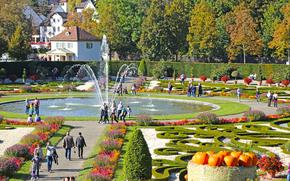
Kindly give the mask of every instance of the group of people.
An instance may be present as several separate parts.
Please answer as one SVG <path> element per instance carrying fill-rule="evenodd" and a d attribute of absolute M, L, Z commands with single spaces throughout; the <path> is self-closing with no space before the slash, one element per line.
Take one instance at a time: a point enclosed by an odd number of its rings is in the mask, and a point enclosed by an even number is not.
<path fill-rule="evenodd" d="M 111 123 L 115 122 L 118 123 L 120 119 L 122 121 L 125 123 L 126 122 L 126 118 L 127 116 L 130 118 L 132 111 L 131 107 L 128 105 L 126 108 L 121 101 L 120 101 L 118 105 L 116 105 L 115 101 L 113 101 L 110 108 L 110 115 Z M 101 114 L 100 118 L 99 123 L 109 123 L 109 106 L 105 103 L 101 106 L 100 111 L 101 109 Z"/>
<path fill-rule="evenodd" d="M 29 123 L 36 122 L 40 122 L 41 120 L 40 116 L 39 116 L 40 100 L 39 101 L 37 97 L 33 100 L 29 100 L 27 98 L 25 101 L 25 112 L 28 116 L 27 121 Z M 35 117 L 33 120 L 33 116 L 35 112 Z"/>
<path fill-rule="evenodd" d="M 267 95 L 268 103 L 268 107 L 271 107 L 273 101 L 273 106 L 276 107 L 278 107 L 278 96 L 277 92 L 274 92 L 274 93 L 270 91 L 268 91 Z"/>
<path fill-rule="evenodd" d="M 196 86 L 191 83 L 190 83 L 187 89 L 187 95 L 188 97 L 192 96 L 193 97 L 197 97 L 195 96 L 200 97 L 202 95 L 202 91 L 203 92 L 201 83 L 198 83 L 198 86 Z"/>
<path fill-rule="evenodd" d="M 117 96 L 122 96 L 124 94 L 128 94 L 128 90 L 127 87 L 123 88 L 123 84 L 121 83 L 119 83 L 118 88 L 117 86 L 116 93 L 119 95 Z M 131 88 L 131 91 L 132 95 L 136 95 L 137 93 L 137 87 L 135 83 L 134 83 Z"/>
<path fill-rule="evenodd" d="M 73 137 L 71 136 L 69 132 L 67 132 L 63 142 L 63 147 L 65 150 L 65 155 L 66 159 L 71 160 L 71 152 L 73 148 L 77 147 L 78 151 L 78 156 L 81 160 L 83 157 L 83 149 L 86 145 L 86 143 L 84 137 L 83 137 L 81 132 L 80 131 L 78 138 L 77 136 L 75 143 Z M 34 155 L 32 159 L 32 165 L 31 180 L 34 180 L 39 178 L 39 171 L 44 157 L 43 156 L 43 152 L 41 146 L 38 144 L 36 148 L 34 150 Z M 58 155 L 55 147 L 48 141 L 46 145 L 46 156 L 47 168 L 48 172 L 52 172 L 52 168 L 53 162 L 57 165 L 58 165 Z M 71 178 L 68 180 L 72 180 Z"/>

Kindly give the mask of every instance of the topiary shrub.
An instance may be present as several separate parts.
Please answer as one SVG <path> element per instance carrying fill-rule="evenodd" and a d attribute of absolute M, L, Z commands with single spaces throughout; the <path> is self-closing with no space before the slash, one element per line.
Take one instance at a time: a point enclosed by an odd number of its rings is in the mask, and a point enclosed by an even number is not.
<path fill-rule="evenodd" d="M 139 129 L 135 129 L 132 134 L 129 141 L 127 148 L 125 157 L 124 162 L 124 170 L 126 177 L 127 181 L 134 181 L 147 180 L 151 179 L 152 173 L 152 159 L 146 142 L 141 131 Z"/>
<path fill-rule="evenodd" d="M 290 114 L 290 106 L 286 107 L 280 107 L 275 111 L 279 114 L 283 114 L 287 115 Z"/>
<path fill-rule="evenodd" d="M 154 124 L 152 119 L 153 118 L 147 115 L 137 115 L 136 122 L 138 126 L 149 126 Z"/>
<path fill-rule="evenodd" d="M 260 121 L 265 119 L 266 117 L 265 113 L 261 111 L 257 110 L 251 110 L 249 111 L 244 113 L 244 118 L 245 116 L 248 120 L 249 121 Z"/>
<path fill-rule="evenodd" d="M 211 124 L 215 124 L 219 123 L 219 120 L 216 114 L 209 112 L 203 112 L 205 113 L 201 113 L 197 116 L 197 120 L 198 119 L 206 123 Z"/>
<path fill-rule="evenodd" d="M 138 67 L 138 75 L 141 76 L 146 76 L 147 74 L 147 70 L 146 61 L 142 59 L 140 62 L 139 66 Z"/>

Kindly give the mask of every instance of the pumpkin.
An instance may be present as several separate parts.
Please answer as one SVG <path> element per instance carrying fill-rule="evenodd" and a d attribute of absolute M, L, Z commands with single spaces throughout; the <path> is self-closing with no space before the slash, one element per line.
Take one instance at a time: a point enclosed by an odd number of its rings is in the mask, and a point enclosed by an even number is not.
<path fill-rule="evenodd" d="M 215 152 L 213 151 L 208 151 L 206 152 L 209 156 L 215 154 Z"/>
<path fill-rule="evenodd" d="M 233 151 L 232 153 L 231 151 L 231 156 L 236 157 L 234 158 L 239 158 L 242 153 L 241 151 Z"/>
<path fill-rule="evenodd" d="M 220 156 L 220 158 L 223 165 L 224 159 L 224 157 L 230 155 L 230 152 L 226 151 L 221 151 L 219 153 L 218 151 L 218 155 Z"/>
<path fill-rule="evenodd" d="M 252 165 L 252 161 L 251 157 L 245 154 L 241 154 L 243 155 L 240 155 L 239 160 L 239 165 L 241 166 L 248 167 Z"/>
<path fill-rule="evenodd" d="M 197 164 L 206 164 L 208 163 L 208 159 L 209 157 L 207 153 L 203 152 L 197 152 L 192 159 L 193 162 Z"/>
<path fill-rule="evenodd" d="M 185 180 L 187 181 L 188 180 L 188 176 L 187 173 L 184 177 Z"/>
<path fill-rule="evenodd" d="M 231 167 L 239 165 L 238 164 L 238 158 L 234 157 L 230 155 L 224 157 L 224 161 L 226 165 L 227 166 Z"/>
<path fill-rule="evenodd" d="M 247 153 L 243 153 L 246 155 L 250 157 L 251 157 L 252 161 L 251 167 L 252 166 L 256 166 L 258 159 L 256 155 L 257 154 L 255 154 L 251 152 L 245 152 Z"/>
<path fill-rule="evenodd" d="M 211 166 L 220 166 L 221 164 L 221 159 L 219 155 L 213 154 L 214 155 L 210 155 L 208 161 L 208 165 Z"/>

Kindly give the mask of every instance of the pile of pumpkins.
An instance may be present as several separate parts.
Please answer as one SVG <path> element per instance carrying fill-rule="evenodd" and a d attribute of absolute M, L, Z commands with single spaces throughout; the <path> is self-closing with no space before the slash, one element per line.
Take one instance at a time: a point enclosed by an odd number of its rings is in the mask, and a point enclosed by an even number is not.
<path fill-rule="evenodd" d="M 232 151 L 233 152 L 227 151 L 221 151 L 217 153 L 216 153 L 212 151 L 207 151 L 209 152 L 198 152 L 193 156 L 191 161 L 196 164 L 202 165 L 217 166 L 224 166 L 233 167 L 238 166 L 249 167 L 256 166 L 258 159 L 258 158 L 255 153 L 250 152 Z"/>

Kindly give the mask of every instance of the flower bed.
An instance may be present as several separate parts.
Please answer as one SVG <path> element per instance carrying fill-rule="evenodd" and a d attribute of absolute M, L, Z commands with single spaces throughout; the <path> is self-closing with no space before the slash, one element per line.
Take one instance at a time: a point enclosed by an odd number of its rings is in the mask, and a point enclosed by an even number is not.
<path fill-rule="evenodd" d="M 23 162 L 29 160 L 33 155 L 34 148 L 35 148 L 37 144 L 39 144 L 43 145 L 54 133 L 60 129 L 64 120 L 62 117 L 56 117 L 58 118 L 54 118 L 54 122 L 47 121 L 38 123 L 30 124 L 25 123 L 27 122 L 20 122 L 16 121 L 4 120 L 5 123 L 11 125 L 24 125 L 35 126 L 35 128 L 33 132 L 24 136 L 21 140 L 19 144 L 14 145 L 10 147 L 5 150 L 4 157 L 0 157 L 0 175 L 6 176 L 10 176 L 14 174 L 21 166 Z"/>
<path fill-rule="evenodd" d="M 104 141 L 100 144 L 101 149 L 99 153 L 97 155 L 94 162 L 92 171 L 89 173 L 88 178 L 90 180 L 96 180 L 107 181 L 112 180 L 117 164 L 120 154 L 126 132 L 126 126 L 123 124 L 115 124 L 111 125 L 105 136 L 105 137 Z"/>

